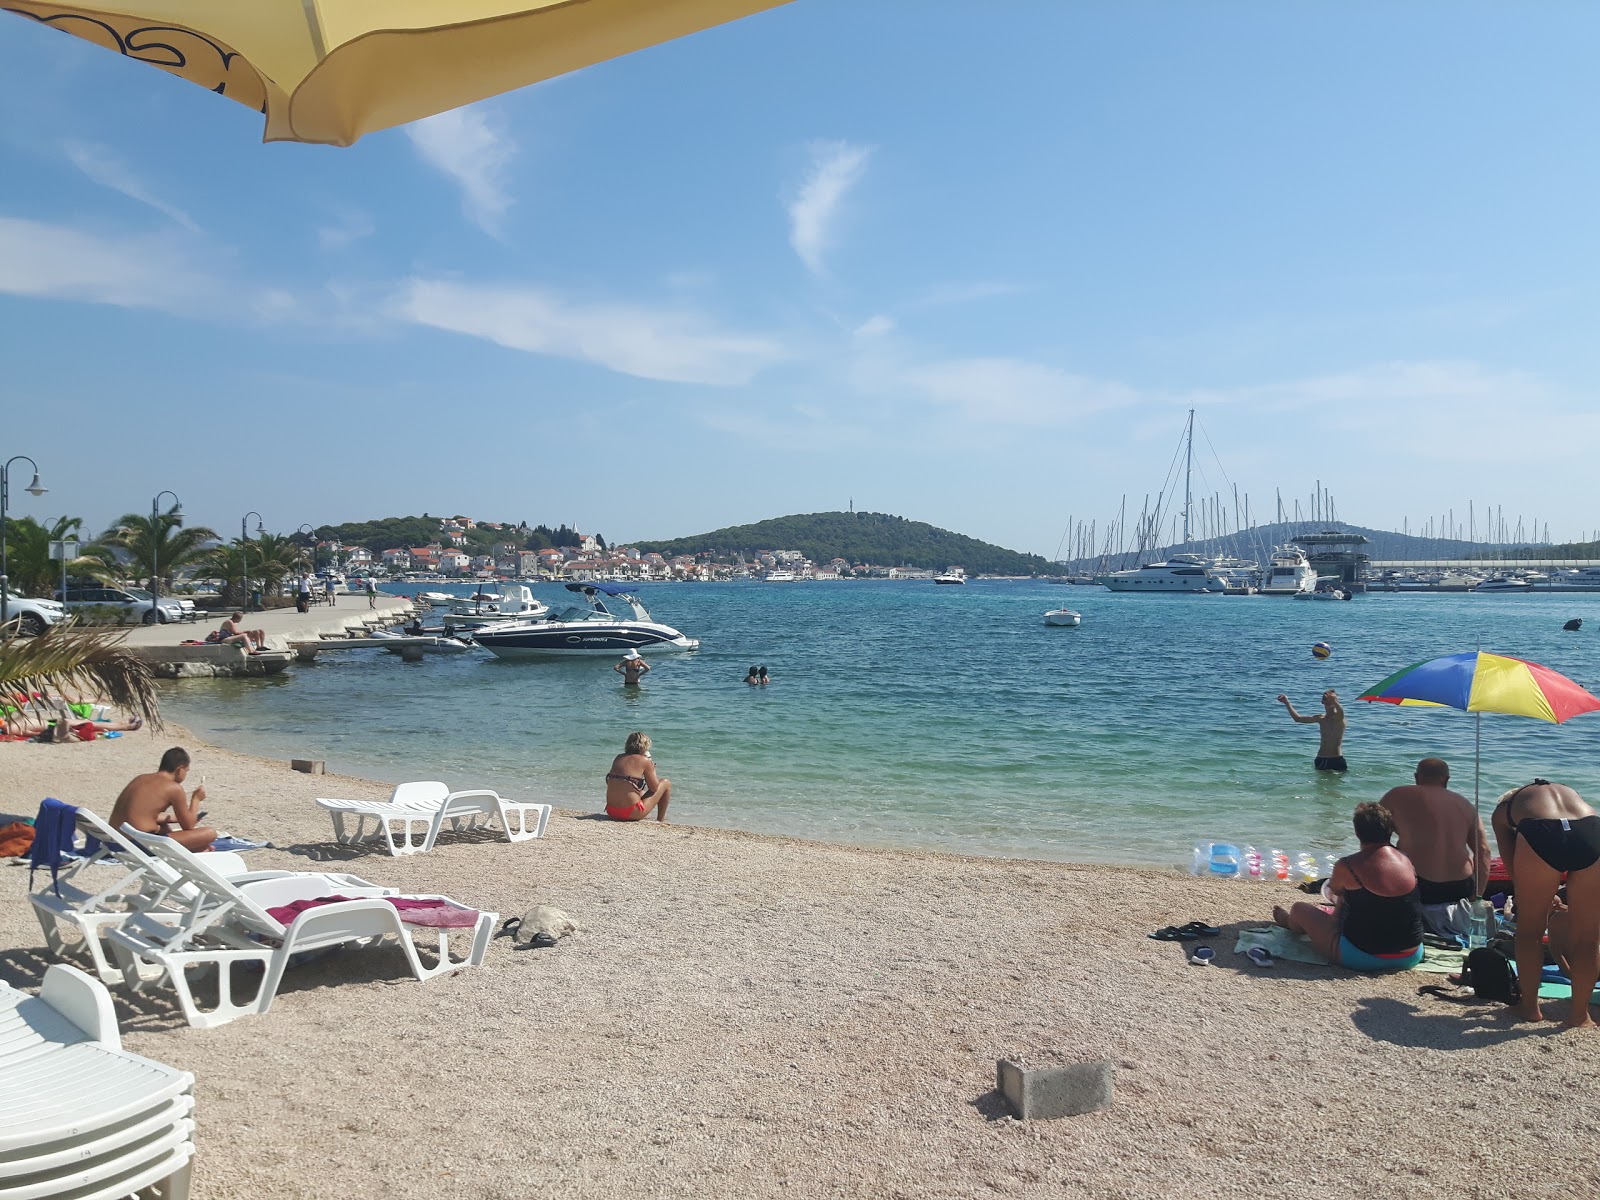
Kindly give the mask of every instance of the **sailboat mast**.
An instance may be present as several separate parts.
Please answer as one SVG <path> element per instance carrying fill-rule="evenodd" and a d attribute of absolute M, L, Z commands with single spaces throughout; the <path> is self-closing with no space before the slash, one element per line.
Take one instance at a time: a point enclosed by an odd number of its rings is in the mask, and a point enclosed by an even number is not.
<path fill-rule="evenodd" d="M 1192 498 L 1191 488 L 1193 436 L 1193 427 L 1195 410 L 1190 408 L 1186 428 L 1186 464 L 1185 487 L 1185 503 L 1183 515 L 1183 534 L 1185 544 L 1190 540 L 1191 532 L 1190 522 Z"/>

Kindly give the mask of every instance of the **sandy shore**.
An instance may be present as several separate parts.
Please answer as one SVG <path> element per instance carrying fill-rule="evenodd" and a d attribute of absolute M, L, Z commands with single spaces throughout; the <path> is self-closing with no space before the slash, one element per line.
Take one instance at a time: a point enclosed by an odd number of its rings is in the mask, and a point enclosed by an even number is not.
<path fill-rule="evenodd" d="M 395 950 L 350 953 L 293 971 L 271 1013 L 210 1031 L 190 1030 L 163 1000 L 117 999 L 128 1048 L 196 1073 L 199 1088 L 196 1197 L 860 1196 L 1325 1197 L 1520 1197 L 1593 1194 L 1600 1129 L 1592 1088 L 1600 1035 L 1513 1026 L 1493 1009 L 1417 998 L 1418 976 L 1373 979 L 1292 964 L 1257 971 L 1217 939 L 1221 967 L 1189 967 L 1179 947 L 1146 939 L 1148 930 L 1198 917 L 1235 929 L 1257 924 L 1290 889 L 1220 883 L 1150 871 L 852 849 L 677 825 L 622 826 L 587 818 L 599 796 L 571 796 L 541 842 L 455 841 L 412 859 L 337 853 L 314 796 L 382 797 L 386 787 L 352 778 L 299 776 L 281 764 L 199 745 L 173 730 L 77 746 L 0 745 L 0 810 L 31 813 L 44 794 L 105 811 L 122 782 L 183 740 L 206 775 L 213 823 L 281 846 L 251 855 L 253 865 L 305 869 L 331 861 L 381 884 L 436 891 L 510 916 L 543 901 L 565 908 L 585 929 L 553 950 L 519 951 L 497 940 L 484 967 L 418 985 Z M 1113 1059 L 1117 1100 L 1110 1111 L 1052 1122 L 1015 1122 L 992 1091 L 996 1058 Z M 0 978 L 35 987 L 46 963 L 21 868 L 0 867 Z M 693 822 L 693 795 L 674 797 L 674 814 Z"/>

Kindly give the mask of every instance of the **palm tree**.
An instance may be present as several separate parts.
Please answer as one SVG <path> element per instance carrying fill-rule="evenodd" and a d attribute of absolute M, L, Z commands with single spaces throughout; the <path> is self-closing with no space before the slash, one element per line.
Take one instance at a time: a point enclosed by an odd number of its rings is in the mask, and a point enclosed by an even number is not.
<path fill-rule="evenodd" d="M 22 595 L 49 596 L 61 581 L 62 563 L 50 557 L 50 543 L 74 537 L 82 525 L 82 518 L 57 517 L 48 527 L 29 517 L 6 520 L 7 558 L 10 587 Z M 66 564 L 66 571 L 73 575 L 86 575 L 98 578 L 104 577 L 106 564 L 97 554 L 95 546 L 82 546 L 80 556 Z"/>
<path fill-rule="evenodd" d="M 0 641 L 0 693 L 11 695 L 47 692 L 55 696 L 71 691 L 93 696 L 160 727 L 159 705 L 151 663 L 121 645 L 127 631 L 112 629 L 84 629 L 66 621 L 48 628 L 44 633 L 32 639 L 12 638 Z"/>
<path fill-rule="evenodd" d="M 263 591 L 276 595 L 281 594 L 285 577 L 302 567 L 302 547 L 291 538 L 280 535 L 261 533 L 248 546 L 248 556 L 252 566 L 251 574 L 263 581 Z"/>
<path fill-rule="evenodd" d="M 201 526 L 184 527 L 182 517 L 176 504 L 165 512 L 154 516 L 132 513 L 124 514 L 100 540 L 103 544 L 125 552 L 133 569 L 141 575 L 151 573 L 162 582 L 162 591 L 170 591 L 172 580 L 178 569 L 201 561 L 208 552 L 209 544 L 218 541 L 218 535 L 214 530 Z"/>

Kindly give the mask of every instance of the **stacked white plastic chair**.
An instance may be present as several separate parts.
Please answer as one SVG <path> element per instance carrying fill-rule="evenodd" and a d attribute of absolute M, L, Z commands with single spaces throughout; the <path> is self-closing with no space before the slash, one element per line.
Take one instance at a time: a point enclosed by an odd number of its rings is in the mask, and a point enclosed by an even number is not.
<path fill-rule="evenodd" d="M 387 802 L 318 798 L 317 804 L 330 812 L 337 842 L 348 845 L 382 836 L 392 856 L 431 852 L 447 821 L 454 831 L 485 829 L 491 820 L 497 820 L 511 843 L 543 836 L 551 811 L 550 804 L 509 801 L 491 790 L 478 789 L 453 792 L 441 781 L 416 781 L 397 785 Z M 369 832 L 366 823 L 370 821 L 376 826 Z"/>
<path fill-rule="evenodd" d="M 194 1076 L 123 1051 L 110 997 L 103 986 L 78 969 L 58 964 L 48 968 L 37 998 L 0 982 L 0 1197 L 29 1200 L 59 1197 L 75 1200 L 109 1200 L 151 1187 L 166 1200 L 187 1198 L 194 1147 Z"/>
<path fill-rule="evenodd" d="M 353 944 L 398 943 L 418 981 L 483 962 L 498 914 L 478 911 L 470 928 L 458 931 L 470 940 L 464 957 L 451 959 L 449 930 L 440 928 L 436 960 L 431 966 L 424 962 L 399 910 L 384 897 L 395 895 L 391 889 L 343 888 L 331 893 L 351 898 L 306 909 L 286 926 L 266 909 L 329 896 L 328 887 L 313 878 L 292 875 L 240 887 L 213 871 L 205 861 L 211 855 L 195 855 L 168 838 L 141 833 L 125 826 L 123 831 L 139 848 L 171 869 L 185 886 L 169 896 L 170 912 L 136 912 L 106 933 L 126 983 L 134 989 L 171 987 L 190 1025 L 202 1028 L 269 1011 L 286 967 L 297 953 Z M 217 1003 L 208 1009 L 201 1006 L 188 979 L 192 969 L 210 969 L 216 973 Z M 245 980 L 248 998 L 235 998 L 235 969 L 262 972 Z M 467 907 L 442 896 L 411 896 L 470 911 Z"/>
<path fill-rule="evenodd" d="M 75 819 L 77 833 L 100 842 L 98 849 L 70 863 L 29 897 L 50 951 L 59 959 L 68 959 L 79 949 L 87 953 L 101 982 L 114 986 L 123 980 L 123 971 L 109 960 L 101 937 L 106 930 L 120 926 L 135 911 L 157 914 L 174 908 L 174 894 L 186 887 L 172 868 L 142 851 L 89 809 L 79 806 Z M 344 894 L 351 889 L 370 889 L 375 886 L 357 876 L 343 873 L 296 873 L 280 870 L 252 872 L 241 855 L 219 851 L 207 855 L 209 869 L 247 890 L 262 881 L 296 876 L 321 889 L 317 894 Z"/>

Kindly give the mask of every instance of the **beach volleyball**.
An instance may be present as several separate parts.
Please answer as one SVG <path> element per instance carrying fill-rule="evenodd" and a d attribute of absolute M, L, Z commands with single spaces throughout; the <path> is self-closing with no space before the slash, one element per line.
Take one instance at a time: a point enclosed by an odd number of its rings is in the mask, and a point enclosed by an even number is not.
<path fill-rule="evenodd" d="M 1333 650 L 1330 644 L 1323 641 L 1319 641 L 1312 646 L 1311 650 L 1313 657 L 1320 660 L 1324 660 L 1331 657 Z"/>

